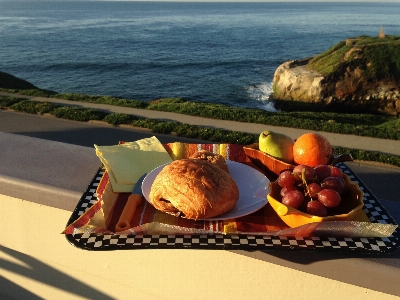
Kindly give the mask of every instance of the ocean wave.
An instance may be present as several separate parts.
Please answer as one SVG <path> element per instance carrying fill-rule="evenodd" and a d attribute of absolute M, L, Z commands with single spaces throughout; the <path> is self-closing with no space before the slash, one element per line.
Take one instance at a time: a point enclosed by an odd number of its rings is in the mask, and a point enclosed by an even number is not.
<path fill-rule="evenodd" d="M 274 107 L 274 103 L 270 100 L 270 96 L 272 95 L 273 91 L 272 87 L 272 83 L 268 82 L 262 82 L 262 83 L 249 86 L 247 89 L 248 96 L 252 99 L 256 101 L 256 107 L 264 110 L 274 112 L 279 111 Z"/>

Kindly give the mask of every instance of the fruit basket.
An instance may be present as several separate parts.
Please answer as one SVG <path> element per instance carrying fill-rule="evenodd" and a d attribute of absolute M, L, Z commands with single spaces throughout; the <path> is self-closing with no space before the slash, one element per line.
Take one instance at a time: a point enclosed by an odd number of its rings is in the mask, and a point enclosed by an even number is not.
<path fill-rule="evenodd" d="M 350 178 L 345 174 L 342 174 L 348 189 L 342 199 L 341 204 L 332 211 L 333 215 L 329 215 L 325 217 L 314 216 L 301 211 L 281 203 L 281 199 L 280 192 L 281 188 L 277 181 L 270 182 L 269 187 L 268 202 L 280 218 L 289 226 L 293 228 L 309 223 L 329 221 L 349 221 L 356 220 L 360 211 L 362 211 L 364 205 L 363 200 L 364 194 L 356 183 L 352 182 Z"/>
<path fill-rule="evenodd" d="M 259 146 L 258 142 L 253 144 L 247 145 L 242 148 L 252 163 L 256 166 L 264 171 L 270 171 L 278 175 L 282 172 L 286 170 L 293 170 L 296 165 L 292 164 L 286 163 L 271 156 L 259 150 Z M 330 162 L 330 165 L 334 165 L 340 162 L 353 161 L 352 155 L 345 153 L 345 154 L 335 155 L 334 154 Z"/>
<path fill-rule="evenodd" d="M 243 148 L 244 151 L 253 164 L 260 168 L 264 170 L 267 169 L 273 173 L 278 174 L 286 170 L 293 170 L 296 165 L 289 164 L 275 158 L 259 150 L 259 146 L 258 142 L 244 147 Z"/>

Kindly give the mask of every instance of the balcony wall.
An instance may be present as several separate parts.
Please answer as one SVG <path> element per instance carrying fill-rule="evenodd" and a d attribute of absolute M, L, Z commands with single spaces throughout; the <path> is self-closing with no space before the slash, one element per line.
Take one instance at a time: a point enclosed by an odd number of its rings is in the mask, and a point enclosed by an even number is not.
<path fill-rule="evenodd" d="M 388 255 L 358 255 L 352 254 L 285 251 L 262 252 L 210 250 L 158 250 L 88 251 L 72 247 L 61 233 L 81 195 L 100 164 L 93 151 L 95 149 L 0 132 L 0 298 L 11 299 L 213 299 L 348 299 L 394 299 L 393 295 L 400 296 L 400 253 L 396 252 Z M 395 213 L 396 206 L 388 202 L 385 206 Z M 393 214 L 398 221 L 400 216 Z"/>

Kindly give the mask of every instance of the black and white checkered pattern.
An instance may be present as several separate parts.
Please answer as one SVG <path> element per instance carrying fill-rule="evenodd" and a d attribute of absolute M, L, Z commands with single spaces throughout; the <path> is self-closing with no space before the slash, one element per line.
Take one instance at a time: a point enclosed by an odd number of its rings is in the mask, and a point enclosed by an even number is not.
<path fill-rule="evenodd" d="M 395 251 L 400 245 L 400 234 L 398 228 L 391 237 L 385 238 L 324 238 L 316 237 L 310 238 L 243 235 L 224 235 L 220 234 L 208 235 L 142 235 L 86 234 L 67 235 L 67 239 L 76 247 L 89 250 L 147 249 L 214 249 L 237 250 L 260 250 L 264 251 L 282 249 L 353 252 L 368 253 L 383 253 Z M 336 165 L 353 181 L 357 183 L 364 192 L 364 211 L 373 223 L 396 224 L 394 220 L 365 185 L 344 163 Z M 97 201 L 96 189 L 105 170 L 100 168 L 86 190 L 71 217 L 68 224 L 73 222 Z"/>
<path fill-rule="evenodd" d="M 83 214 L 93 205 L 98 201 L 96 191 L 98 186 L 105 171 L 101 168 L 100 168 L 93 178 L 91 183 L 88 186 L 86 190 L 82 196 L 78 204 L 73 213 L 74 220 L 70 220 L 69 224 L 71 223 Z"/>

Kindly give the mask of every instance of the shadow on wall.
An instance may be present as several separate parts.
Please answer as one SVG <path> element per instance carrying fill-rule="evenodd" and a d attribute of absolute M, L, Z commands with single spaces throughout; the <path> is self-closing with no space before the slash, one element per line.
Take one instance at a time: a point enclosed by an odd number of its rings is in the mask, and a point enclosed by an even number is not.
<path fill-rule="evenodd" d="M 0 251 L 18 260 L 24 264 L 17 264 L 7 260 L 0 259 L 0 268 L 25 277 L 73 294 L 89 299 L 115 299 L 110 296 L 103 293 L 69 276 L 30 256 L 11 249 L 0 245 Z M 18 297 L 18 299 L 42 299 L 42 298 L 6 279 L 0 276 L 0 283 L 1 289 L 0 294 L 0 298 L 9 296 L 13 297 Z M 8 293 L 5 295 L 5 290 Z"/>

